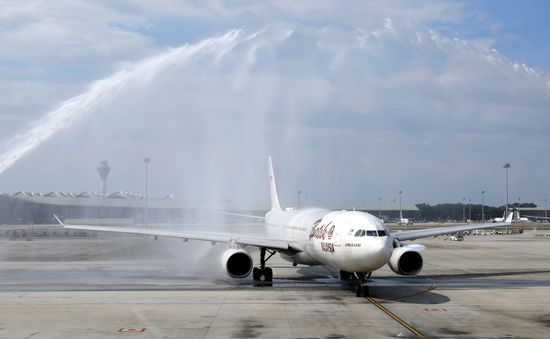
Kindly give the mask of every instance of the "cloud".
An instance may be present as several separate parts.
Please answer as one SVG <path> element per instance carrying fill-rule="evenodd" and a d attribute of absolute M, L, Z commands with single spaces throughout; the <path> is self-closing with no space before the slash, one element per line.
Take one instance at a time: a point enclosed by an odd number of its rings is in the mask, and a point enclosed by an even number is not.
<path fill-rule="evenodd" d="M 115 11 L 111 8 L 90 2 L 80 1 L 58 1 L 54 2 L 40 1 L 10 2 L 2 2 L 2 12 L 0 18 L 3 23 L 0 33 L 0 38 L 4 42 L 0 48 L 0 57 L 5 60 L 15 60 L 22 58 L 27 61 L 32 60 L 61 60 L 65 62 L 98 62 L 118 56 L 126 57 L 132 52 L 140 51 L 150 43 L 149 38 L 135 31 L 140 27 L 147 25 L 147 20 Z"/>
<path fill-rule="evenodd" d="M 512 162 L 517 174 L 517 190 L 527 201 L 529 194 L 540 199 L 540 193 L 518 187 L 533 187 L 533 181 L 544 180 L 539 168 L 547 163 L 538 159 L 536 166 L 529 164 L 548 148 L 546 111 L 550 100 L 548 75 L 510 60 L 492 49 L 492 41 L 484 39 L 466 40 L 447 37 L 428 26 L 444 12 L 450 12 L 437 21 L 455 22 L 468 15 L 462 6 L 444 2 L 430 3 L 398 2 L 397 10 L 377 1 L 351 7 L 350 3 L 317 2 L 314 12 L 310 2 L 268 2 L 264 4 L 232 5 L 214 1 L 201 6 L 191 2 L 162 1 L 154 6 L 149 2 L 121 3 L 128 18 L 106 3 L 94 4 L 119 21 L 114 29 L 141 37 L 132 45 L 140 56 L 157 51 L 155 27 L 167 16 L 200 19 L 207 23 L 219 20 L 218 27 L 244 22 L 250 25 L 240 40 L 224 52 L 202 54 L 167 68 L 144 86 L 133 86 L 103 105 L 91 108 L 91 114 L 62 132 L 0 177 L 0 185 L 15 190 L 94 190 L 96 162 L 105 158 L 113 165 L 110 188 L 140 192 L 142 184 L 141 158 L 151 156 L 151 192 L 159 196 L 174 193 L 181 198 L 230 200 L 245 207 L 266 201 L 265 157 L 274 155 L 283 200 L 291 203 L 299 188 L 306 199 L 328 203 L 375 201 L 380 196 L 389 201 L 401 189 L 411 201 L 458 201 L 464 196 L 475 196 L 484 188 L 496 202 L 503 183 L 498 178 L 501 162 Z M 93 48 L 88 56 L 58 51 L 77 60 L 110 58 Z M 121 56 L 112 56 L 110 67 L 120 63 Z M 133 55 L 122 67 L 132 67 Z M 34 163 L 41 163 L 40 172 L 35 174 Z M 106 41 L 108 51 L 117 39 Z M 119 55 L 132 54 L 122 46 Z"/>
<path fill-rule="evenodd" d="M 261 3 L 245 1 L 233 1 L 229 2 L 219 0 L 204 2 L 168 0 L 153 3 L 141 0 L 128 2 L 137 7 L 143 12 L 151 12 L 157 15 L 169 15 L 198 18 L 214 22 L 221 22 L 234 25 L 241 23 L 263 25 L 269 22 L 297 22 L 316 25 L 333 24 L 351 26 L 362 26 L 369 25 L 369 21 L 391 17 L 401 21 L 420 23 L 424 23 L 432 21 L 443 22 L 455 22 L 462 19 L 468 15 L 463 4 L 452 1 L 437 1 L 431 2 L 412 0 L 401 0 L 389 2 L 381 0 L 365 1 L 341 1 L 317 0 L 295 1 L 288 0 L 278 1 L 262 1 Z"/>

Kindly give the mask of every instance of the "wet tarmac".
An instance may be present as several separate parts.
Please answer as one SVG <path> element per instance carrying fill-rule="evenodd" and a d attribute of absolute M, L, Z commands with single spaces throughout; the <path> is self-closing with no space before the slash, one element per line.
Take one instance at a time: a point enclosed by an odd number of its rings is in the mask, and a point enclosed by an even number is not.
<path fill-rule="evenodd" d="M 49 338 L 72 337 L 95 338 L 127 337 L 136 338 L 375 338 L 387 337 L 474 338 L 549 338 L 550 329 L 550 237 L 537 237 L 530 232 L 520 235 L 467 236 L 462 243 L 433 238 L 416 241 L 426 245 L 424 270 L 416 277 L 397 276 L 387 268 L 375 272 L 370 282 L 371 298 L 359 298 L 327 268 L 294 267 L 276 257 L 270 260 L 275 278 L 272 286 L 254 286 L 250 278 L 239 280 L 227 278 L 221 270 L 220 256 L 225 247 L 202 243 L 134 236 L 118 237 L 0 240 L 0 338 Z"/>

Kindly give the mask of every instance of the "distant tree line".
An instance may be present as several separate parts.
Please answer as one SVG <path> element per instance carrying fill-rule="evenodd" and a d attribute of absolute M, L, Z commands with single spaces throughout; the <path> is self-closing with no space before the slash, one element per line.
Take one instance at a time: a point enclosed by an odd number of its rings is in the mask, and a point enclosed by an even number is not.
<path fill-rule="evenodd" d="M 481 204 L 470 204 L 452 203 L 438 204 L 433 206 L 425 203 L 415 204 L 419 210 L 418 215 L 418 220 L 433 221 L 442 221 L 453 220 L 462 221 L 464 211 L 465 219 L 469 219 L 469 209 L 471 209 L 471 220 L 475 220 L 478 221 L 482 219 L 482 211 Z M 497 217 L 503 217 L 505 206 L 494 207 L 485 205 L 483 209 L 486 220 Z M 519 203 L 515 203 L 509 204 L 509 208 L 520 207 L 537 207 L 537 205 L 533 203 Z"/>

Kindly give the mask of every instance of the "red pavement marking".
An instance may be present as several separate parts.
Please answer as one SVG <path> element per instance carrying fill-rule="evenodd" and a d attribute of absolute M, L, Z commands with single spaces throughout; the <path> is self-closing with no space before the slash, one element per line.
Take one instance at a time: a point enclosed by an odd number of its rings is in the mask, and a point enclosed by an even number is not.
<path fill-rule="evenodd" d="M 146 328 L 122 328 L 118 330 L 118 332 L 123 333 L 141 333 L 146 331 Z"/>

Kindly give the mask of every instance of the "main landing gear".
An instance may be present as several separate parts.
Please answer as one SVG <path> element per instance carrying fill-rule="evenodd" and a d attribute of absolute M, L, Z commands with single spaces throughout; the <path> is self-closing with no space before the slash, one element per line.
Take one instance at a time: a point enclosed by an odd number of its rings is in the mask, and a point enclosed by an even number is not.
<path fill-rule="evenodd" d="M 267 250 L 266 248 L 260 248 L 260 267 L 253 267 L 253 280 L 258 282 L 262 281 L 266 283 L 271 284 L 273 276 L 272 269 L 265 266 L 266 262 L 274 255 L 276 254 L 276 251 Z M 266 253 L 269 253 L 269 255 L 266 259 Z"/>
<path fill-rule="evenodd" d="M 367 281 L 371 276 L 372 272 L 349 272 L 340 270 L 340 276 L 341 280 L 352 281 L 352 289 L 355 293 L 357 297 L 368 297 L 370 294 L 368 285 Z"/>

